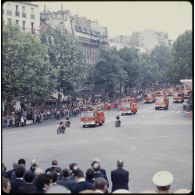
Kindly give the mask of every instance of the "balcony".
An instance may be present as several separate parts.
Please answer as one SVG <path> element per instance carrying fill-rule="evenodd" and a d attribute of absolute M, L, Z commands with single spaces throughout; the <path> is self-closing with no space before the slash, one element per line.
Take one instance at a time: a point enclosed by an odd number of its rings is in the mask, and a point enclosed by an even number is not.
<path fill-rule="evenodd" d="M 26 18 L 26 13 L 23 12 L 22 15 L 23 18 Z"/>
<path fill-rule="evenodd" d="M 35 14 L 31 14 L 30 17 L 31 19 L 35 19 Z"/>
<path fill-rule="evenodd" d="M 20 16 L 20 12 L 16 11 L 15 13 L 16 14 L 14 15 L 19 17 Z"/>
<path fill-rule="evenodd" d="M 7 14 L 8 16 L 12 16 L 12 11 L 11 10 L 7 10 Z"/>

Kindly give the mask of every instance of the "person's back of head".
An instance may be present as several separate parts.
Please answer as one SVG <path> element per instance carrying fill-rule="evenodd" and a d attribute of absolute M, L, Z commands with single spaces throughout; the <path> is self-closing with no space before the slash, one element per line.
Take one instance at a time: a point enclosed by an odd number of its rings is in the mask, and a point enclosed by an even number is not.
<path fill-rule="evenodd" d="M 51 176 L 46 174 L 41 174 L 41 176 L 40 174 L 36 180 L 36 187 L 39 189 L 41 189 L 45 187 L 50 185 L 51 181 Z"/>
<path fill-rule="evenodd" d="M 32 168 L 33 167 L 37 167 L 38 165 L 38 163 L 36 159 L 33 159 L 31 163 Z"/>
<path fill-rule="evenodd" d="M 117 166 L 118 168 L 122 168 L 124 165 L 124 161 L 122 160 L 118 160 L 117 162 Z"/>
<path fill-rule="evenodd" d="M 40 175 L 44 173 L 44 170 L 40 168 L 36 168 L 36 170 L 34 172 L 36 178 Z"/>
<path fill-rule="evenodd" d="M 19 159 L 18 161 L 18 165 L 21 164 L 25 165 L 26 162 L 25 159 Z"/>
<path fill-rule="evenodd" d="M 52 166 L 57 166 L 58 165 L 58 161 L 56 160 L 52 160 Z"/>
<path fill-rule="evenodd" d="M 23 164 L 19 164 L 16 169 L 15 172 L 16 178 L 22 178 L 24 176 L 25 172 L 25 168 Z"/>
<path fill-rule="evenodd" d="M 92 169 L 90 167 L 86 172 L 86 180 L 88 181 L 92 181 L 94 178 L 94 173 Z"/>
<path fill-rule="evenodd" d="M 9 179 L 4 177 L 2 179 L 2 189 L 4 193 L 8 193 L 9 194 L 11 190 L 11 183 Z"/>
<path fill-rule="evenodd" d="M 63 169 L 62 174 L 64 178 L 65 176 L 65 178 L 70 176 L 70 173 L 68 169 Z"/>
<path fill-rule="evenodd" d="M 95 164 L 94 162 L 93 169 L 96 173 L 97 172 L 100 171 L 100 165 L 97 161 Z"/>
<path fill-rule="evenodd" d="M 70 190 L 65 187 L 61 185 L 57 185 L 59 184 L 52 186 L 51 185 L 51 189 L 50 187 L 46 192 L 47 193 L 52 193 L 53 194 L 58 193 L 62 193 L 67 194 L 71 193 Z"/>
<path fill-rule="evenodd" d="M 34 173 L 31 171 L 26 171 L 26 173 L 24 175 L 24 181 L 27 183 L 32 183 L 35 177 Z"/>
<path fill-rule="evenodd" d="M 94 186 L 96 190 L 100 190 L 104 192 L 106 192 L 108 187 L 108 182 L 102 177 L 98 177 L 100 178 L 96 178 L 94 184 Z"/>
<path fill-rule="evenodd" d="M 78 178 L 84 178 L 84 174 L 82 170 L 78 169 L 75 173 L 75 177 Z"/>
<path fill-rule="evenodd" d="M 52 180 L 52 183 L 56 183 L 58 176 L 56 172 L 50 172 L 49 174 Z"/>
<path fill-rule="evenodd" d="M 73 162 L 75 163 L 71 163 L 69 166 L 70 170 L 72 171 L 75 166 L 78 166 L 77 163 Z"/>

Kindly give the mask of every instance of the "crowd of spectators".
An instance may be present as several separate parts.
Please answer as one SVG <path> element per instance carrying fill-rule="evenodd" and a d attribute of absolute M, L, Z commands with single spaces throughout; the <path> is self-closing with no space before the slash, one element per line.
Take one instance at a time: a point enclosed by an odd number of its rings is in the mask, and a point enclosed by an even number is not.
<path fill-rule="evenodd" d="M 26 166 L 25 159 L 19 159 L 17 163 L 13 162 L 13 169 L 7 171 L 5 166 L 6 165 L 2 164 L 2 192 L 6 194 L 23 193 L 74 193 L 72 194 L 81 193 L 132 193 L 129 187 L 129 172 L 124 169 L 124 164 L 123 160 L 118 160 L 116 164 L 116 169 L 111 172 L 111 184 L 109 183 L 107 175 L 106 170 L 102 168 L 98 159 L 94 160 L 84 174 L 84 172 L 76 162 L 69 164 L 69 168 L 62 169 L 58 164 L 58 160 L 53 160 L 51 163 L 51 167 L 45 169 L 45 170 L 39 167 L 37 160 L 32 160 L 30 168 Z M 166 171 L 161 171 L 156 173 L 153 177 L 153 181 L 157 188 L 153 190 L 145 190 L 140 193 L 170 193 L 170 185 L 173 181 L 173 176 L 170 172 Z M 189 193 L 191 191 L 187 189 L 181 189 L 184 191 Z M 109 192 L 109 185 L 111 185 L 111 190 Z"/>
<path fill-rule="evenodd" d="M 2 118 L 2 125 L 4 128 L 11 127 L 15 126 L 16 127 L 22 126 L 23 127 L 27 125 L 27 121 L 29 120 L 33 121 L 34 124 L 49 120 L 56 119 L 64 118 L 72 116 L 73 117 L 77 116 L 84 110 L 91 106 L 93 107 L 96 106 L 101 107 L 102 110 L 103 108 L 103 104 L 107 102 L 110 103 L 116 103 L 120 101 L 120 97 L 110 98 L 109 99 L 102 97 L 104 96 L 98 95 L 100 96 L 92 96 L 88 98 L 80 98 L 74 99 L 69 96 L 66 100 L 62 101 L 60 106 L 58 105 L 57 107 L 56 103 L 48 105 L 38 104 L 31 106 L 33 105 L 26 105 L 21 109 L 12 111 L 9 115 L 5 112 L 4 111 Z M 140 91 L 139 93 L 137 92 L 136 94 L 140 94 L 136 96 L 139 101 L 140 101 L 142 97 Z"/>

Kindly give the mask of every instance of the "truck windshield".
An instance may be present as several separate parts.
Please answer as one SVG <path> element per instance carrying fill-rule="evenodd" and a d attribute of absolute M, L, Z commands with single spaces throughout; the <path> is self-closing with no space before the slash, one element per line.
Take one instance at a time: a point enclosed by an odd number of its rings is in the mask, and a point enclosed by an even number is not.
<path fill-rule="evenodd" d="M 156 100 L 157 103 L 164 103 L 164 98 L 162 97 L 157 97 Z"/>
<path fill-rule="evenodd" d="M 130 108 L 130 104 L 128 103 L 124 103 L 120 106 L 123 108 Z"/>
<path fill-rule="evenodd" d="M 94 113 L 92 112 L 82 112 L 81 115 L 81 117 L 94 117 Z"/>

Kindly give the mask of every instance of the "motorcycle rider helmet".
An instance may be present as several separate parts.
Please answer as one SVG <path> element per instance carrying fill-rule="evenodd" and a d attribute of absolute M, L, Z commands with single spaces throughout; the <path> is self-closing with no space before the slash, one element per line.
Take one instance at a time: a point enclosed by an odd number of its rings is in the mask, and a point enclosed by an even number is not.
<path fill-rule="evenodd" d="M 59 121 L 61 122 L 58 124 L 62 125 L 63 123 L 63 121 Z"/>

